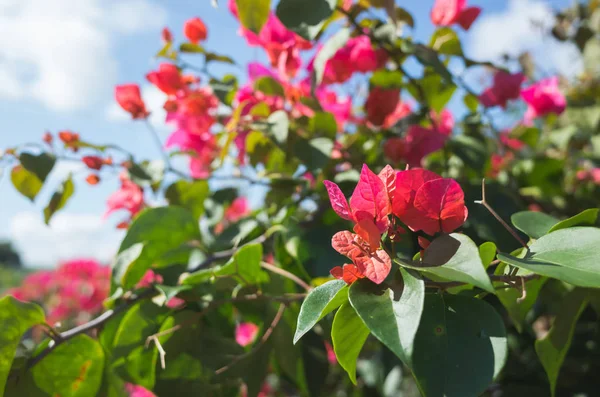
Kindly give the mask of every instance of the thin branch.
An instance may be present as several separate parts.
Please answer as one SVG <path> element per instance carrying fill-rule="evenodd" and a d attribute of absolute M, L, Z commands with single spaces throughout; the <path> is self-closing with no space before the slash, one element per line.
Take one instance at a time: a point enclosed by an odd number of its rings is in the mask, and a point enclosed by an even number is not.
<path fill-rule="evenodd" d="M 159 340 L 157 336 L 153 335 L 146 339 L 146 348 L 148 348 L 150 343 L 153 341 L 159 353 L 161 368 L 164 370 L 166 367 L 166 361 L 165 359 L 166 353 Z"/>
<path fill-rule="evenodd" d="M 157 131 L 148 119 L 147 117 L 144 121 L 146 126 L 156 145 L 162 156 L 165 163 L 165 170 L 173 173 L 185 179 L 190 179 L 190 176 L 178 170 L 173 167 L 169 155 L 164 148 L 164 147 Z"/>
<path fill-rule="evenodd" d="M 529 249 L 527 245 L 521 238 L 516 231 L 507 224 L 494 210 L 486 201 L 485 188 L 485 179 L 482 179 L 482 200 L 475 201 L 475 203 L 483 205 L 502 225 L 525 249 Z"/>
<path fill-rule="evenodd" d="M 517 298 L 517 303 L 521 303 L 526 299 L 527 295 L 526 284 L 525 279 L 524 277 L 520 277 L 521 281 L 521 285 L 520 290 L 521 288 L 522 293 L 521 297 Z"/>
<path fill-rule="evenodd" d="M 236 357 L 227 365 L 223 367 L 216 370 L 215 374 L 218 375 L 228 370 L 237 363 L 246 358 L 252 355 L 258 351 L 268 340 L 281 319 L 285 310 L 286 304 L 281 303 L 277 312 L 269 327 L 265 332 L 262 337 L 256 345 L 249 351 L 244 354 L 240 355 Z"/>
<path fill-rule="evenodd" d="M 538 274 L 531 274 L 524 276 L 498 275 L 489 275 L 490 280 L 493 282 L 503 282 L 509 284 L 513 288 L 517 288 L 514 283 L 516 281 L 520 281 L 523 283 L 536 279 L 540 277 Z M 467 282 L 454 281 L 446 282 L 438 282 L 430 280 L 426 280 L 425 283 L 427 287 L 437 288 L 443 290 L 450 288 L 461 286 L 470 284 Z"/>
<path fill-rule="evenodd" d="M 273 265 L 266 262 L 261 262 L 261 267 L 269 271 L 280 275 L 292 281 L 304 289 L 309 293 L 313 288 L 301 279 L 295 275 L 283 269 Z"/>

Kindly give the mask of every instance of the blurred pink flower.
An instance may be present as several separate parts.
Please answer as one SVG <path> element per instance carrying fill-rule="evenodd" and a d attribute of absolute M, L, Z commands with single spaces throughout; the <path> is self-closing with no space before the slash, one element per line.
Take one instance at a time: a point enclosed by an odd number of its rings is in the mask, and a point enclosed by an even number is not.
<path fill-rule="evenodd" d="M 561 114 L 565 109 L 567 104 L 565 96 L 560 92 L 558 77 L 550 77 L 552 78 L 543 79 L 521 91 L 521 96 L 528 105 L 524 118 L 524 124 L 530 124 L 536 118 L 552 113 L 557 114 Z"/>
<path fill-rule="evenodd" d="M 328 362 L 332 365 L 336 365 L 338 363 L 336 355 L 330 342 L 326 341 L 325 342 L 325 347 L 326 349 Z"/>
<path fill-rule="evenodd" d="M 246 197 L 236 197 L 232 202 L 230 206 L 225 210 L 224 215 L 224 219 L 230 222 L 235 222 L 242 218 L 250 213 L 250 209 L 248 201 Z"/>
<path fill-rule="evenodd" d="M 129 212 L 131 216 L 136 215 L 144 206 L 143 190 L 133 182 L 122 177 L 120 189 L 109 196 L 107 203 L 108 208 L 103 217 L 107 217 L 112 213 L 118 210 L 125 210 Z"/>
<path fill-rule="evenodd" d="M 148 269 L 137 284 L 136 288 L 142 289 L 140 288 L 148 288 L 154 284 L 159 284 L 163 282 L 163 278 L 160 274 L 156 274 L 152 269 Z"/>
<path fill-rule="evenodd" d="M 478 7 L 467 7 L 466 0 L 436 0 L 431 11 L 431 19 L 434 25 L 439 26 L 449 26 L 458 23 L 463 29 L 468 30 L 472 24 L 479 15 L 482 9 Z"/>
<path fill-rule="evenodd" d="M 522 73 L 510 74 L 503 71 L 497 71 L 494 76 L 493 85 L 485 90 L 481 95 L 480 98 L 481 103 L 486 107 L 500 106 L 505 108 L 509 100 L 518 99 L 520 96 L 522 83 L 525 81 L 526 77 Z"/>
<path fill-rule="evenodd" d="M 257 325 L 249 322 L 243 322 L 236 325 L 235 336 L 236 342 L 240 345 L 244 347 L 254 342 L 258 334 L 259 328 Z"/>
<path fill-rule="evenodd" d="M 156 397 L 156 395 L 150 391 L 141 386 L 132 384 L 130 383 L 126 383 L 125 386 L 125 390 L 128 394 L 129 392 L 129 397 Z"/>
<path fill-rule="evenodd" d="M 146 76 L 147 80 L 153 84 L 167 95 L 174 95 L 181 89 L 185 87 L 181 74 L 176 65 L 169 63 L 160 63 L 158 71 L 149 72 Z"/>

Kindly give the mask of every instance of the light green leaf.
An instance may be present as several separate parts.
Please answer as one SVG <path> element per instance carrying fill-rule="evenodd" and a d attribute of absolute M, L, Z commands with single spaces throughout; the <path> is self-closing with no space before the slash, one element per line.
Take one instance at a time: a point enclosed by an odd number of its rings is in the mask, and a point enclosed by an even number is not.
<path fill-rule="evenodd" d="M 332 14 L 336 6 L 336 0 L 280 0 L 276 8 L 276 14 L 280 21 L 289 29 L 297 33 L 301 36 L 309 40 L 314 39 L 319 32 L 324 23 Z"/>
<path fill-rule="evenodd" d="M 535 348 L 537 354 L 549 378 L 552 396 L 555 396 L 556 383 L 562 364 L 570 346 L 573 337 L 574 329 L 578 319 L 588 303 L 589 297 L 589 291 L 579 288 L 575 288 L 565 297 L 558 314 L 548 334 L 542 339 L 536 341 Z"/>
<path fill-rule="evenodd" d="M 126 266 L 121 265 L 114 267 L 113 274 L 116 283 L 125 289 L 129 289 L 135 285 L 152 265 L 164 255 L 179 248 L 186 243 L 196 240 L 201 240 L 198 222 L 190 212 L 182 207 L 163 207 L 151 208 L 144 211 L 133 221 L 119 249 L 119 254 L 138 243 L 143 243 L 144 247 L 139 256 Z"/>
<path fill-rule="evenodd" d="M 551 229 L 559 220 L 549 215 L 540 212 L 528 211 L 516 212 L 511 217 L 511 222 L 515 227 L 532 238 L 537 239 L 548 233 Z"/>
<path fill-rule="evenodd" d="M 309 129 L 312 135 L 322 136 L 334 139 L 336 136 L 338 128 L 337 123 L 332 113 L 326 112 L 317 112 L 309 119 Z"/>
<path fill-rule="evenodd" d="M 235 0 L 239 15 L 239 20 L 244 27 L 257 34 L 259 34 L 262 28 L 269 18 L 270 8 L 270 0 Z"/>
<path fill-rule="evenodd" d="M 498 259 L 514 266 L 529 270 L 535 273 L 561 280 L 576 286 L 587 287 L 600 287 L 600 239 L 600 229 L 592 227 L 573 227 L 552 232 L 535 241 L 530 247 L 524 258 L 519 258 L 506 254 L 498 254 Z"/>
<path fill-rule="evenodd" d="M 259 91 L 267 95 L 270 95 L 284 97 L 285 93 L 282 85 L 276 80 L 270 76 L 264 76 L 259 78 L 254 82 L 254 86 L 255 90 Z"/>
<path fill-rule="evenodd" d="M 180 53 L 181 52 L 188 53 L 205 53 L 205 49 L 201 46 L 197 44 L 186 42 L 188 43 L 182 43 L 179 48 Z"/>
<path fill-rule="evenodd" d="M 263 255 L 263 249 L 261 244 L 247 244 L 240 248 L 226 264 L 212 273 L 218 276 L 235 276 L 241 284 L 248 285 L 263 283 L 269 280 L 268 274 L 261 268 L 261 263 Z"/>
<path fill-rule="evenodd" d="M 28 329 L 37 324 L 41 324 L 45 322 L 45 317 L 43 309 L 36 304 L 22 302 L 11 296 L 6 296 L 0 299 L 0 397 L 3 393 L 16 351 L 22 336 Z"/>
<path fill-rule="evenodd" d="M 594 225 L 598 217 L 599 209 L 595 208 L 585 210 L 578 214 L 574 216 L 559 222 L 553 225 L 548 232 L 549 233 L 562 229 L 583 225 Z"/>
<path fill-rule="evenodd" d="M 49 224 L 50 219 L 56 212 L 64 207 L 74 192 L 74 184 L 70 173 L 69 176 L 53 194 L 48 204 L 44 209 L 44 220 L 46 224 Z"/>
<path fill-rule="evenodd" d="M 192 212 L 193 216 L 197 219 L 201 217 L 205 209 L 204 202 L 209 194 L 209 189 L 208 182 L 204 180 L 189 181 L 181 180 L 170 185 L 165 192 L 165 197 L 168 201 L 170 205 L 176 205 L 186 208 Z"/>
<path fill-rule="evenodd" d="M 346 28 L 342 28 L 327 40 L 315 57 L 313 64 L 314 76 L 314 83 L 318 86 L 322 81 L 327 61 L 334 56 L 337 51 L 345 46 L 350 37 L 350 30 Z"/>
<path fill-rule="evenodd" d="M 507 355 L 506 331 L 502 319 L 492 306 L 482 300 L 456 295 L 427 294 L 420 324 L 414 343 L 413 356 L 413 372 L 421 393 L 425 396 L 463 397 L 468 396 L 479 396 L 489 385 L 498 374 L 504 365 Z"/>
<path fill-rule="evenodd" d="M 484 268 L 487 269 L 496 256 L 497 249 L 496 245 L 492 242 L 486 242 L 479 246 L 479 255 L 482 261 Z"/>
<path fill-rule="evenodd" d="M 374 335 L 406 364 L 410 367 L 412 365 L 413 345 L 423 310 L 423 305 L 425 294 L 423 281 L 413 276 L 406 270 L 401 268 L 400 270 L 405 285 L 392 289 L 384 289 L 380 286 L 376 286 L 368 281 L 360 280 L 352 285 L 349 290 L 349 300 L 359 316 Z"/>
<path fill-rule="evenodd" d="M 267 120 L 271 127 L 270 129 L 275 139 L 279 144 L 283 144 L 287 141 L 289 126 L 289 120 L 286 111 L 277 111 L 272 113 Z"/>
<path fill-rule="evenodd" d="M 449 55 L 455 55 L 459 56 L 463 54 L 463 53 L 460 41 L 455 31 L 448 27 L 443 27 L 436 30 L 433 34 L 430 41 L 430 47 L 436 51 L 440 54 Z"/>
<path fill-rule="evenodd" d="M 338 361 L 348 374 L 353 384 L 356 384 L 356 366 L 359 354 L 370 332 L 368 328 L 357 314 L 354 308 L 348 303 L 344 303 L 339 309 L 334 317 L 331 334 L 332 338 L 334 351 Z"/>
<path fill-rule="evenodd" d="M 319 321 L 325 316 L 348 300 L 348 289 L 346 283 L 342 280 L 332 280 L 313 289 L 304 300 L 299 313 L 296 331 L 294 337 L 294 345 L 305 334 Z"/>
<path fill-rule="evenodd" d="M 17 165 L 11 171 L 11 181 L 16 190 L 31 201 L 33 201 L 41 189 L 43 185 L 42 181 L 33 173 L 24 168 L 23 166 Z"/>

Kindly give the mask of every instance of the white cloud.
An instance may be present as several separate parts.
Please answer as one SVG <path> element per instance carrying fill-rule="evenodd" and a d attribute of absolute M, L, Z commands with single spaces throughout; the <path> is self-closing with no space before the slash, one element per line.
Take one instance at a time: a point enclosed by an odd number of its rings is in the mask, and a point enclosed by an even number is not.
<path fill-rule="evenodd" d="M 0 0 L 0 98 L 12 99 L 21 98 L 34 98 L 53 110 L 67 111 L 86 107 L 92 103 L 116 82 L 117 64 L 112 53 L 117 35 L 130 34 L 149 29 L 156 29 L 164 24 L 166 14 L 162 8 L 145 0 L 121 0 L 113 4 L 103 0 Z"/>
<path fill-rule="evenodd" d="M 85 214 L 59 213 L 55 215 L 48 226 L 44 224 L 42 218 L 38 212 L 21 212 L 13 216 L 10 223 L 10 235 L 11 239 L 21 254 L 22 260 L 27 266 L 44 267 L 48 268 L 56 266 L 59 261 L 78 258 L 94 258 L 108 264 L 116 252 L 124 232 L 115 230 L 113 224 L 104 222 L 98 214 Z"/>
<path fill-rule="evenodd" d="M 510 0 L 505 11 L 481 16 L 470 31 L 467 43 L 467 54 L 471 57 L 478 60 L 498 60 L 505 54 L 515 57 L 525 51 L 530 51 L 536 59 L 537 63 L 547 71 L 556 71 L 566 76 L 572 77 L 580 73 L 583 67 L 581 56 L 575 46 L 569 43 L 561 43 L 549 36 L 548 31 L 553 26 L 554 14 L 550 5 L 543 1 L 537 0 Z"/>
<path fill-rule="evenodd" d="M 151 112 L 150 121 L 154 127 L 161 131 L 166 131 L 169 127 L 165 121 L 166 117 L 166 112 L 163 107 L 166 99 L 166 95 L 153 85 L 148 84 L 141 87 L 141 94 L 147 109 Z M 131 115 L 125 111 L 113 100 L 107 107 L 105 113 L 106 117 L 109 121 L 120 122 L 131 121 Z"/>

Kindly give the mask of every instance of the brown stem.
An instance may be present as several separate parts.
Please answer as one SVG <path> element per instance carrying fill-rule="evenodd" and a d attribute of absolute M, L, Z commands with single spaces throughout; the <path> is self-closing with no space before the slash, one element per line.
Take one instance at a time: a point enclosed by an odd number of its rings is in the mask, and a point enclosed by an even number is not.
<path fill-rule="evenodd" d="M 261 262 L 261 267 L 267 270 L 280 275 L 292 281 L 304 289 L 309 293 L 313 288 L 301 279 L 295 275 L 283 269 L 273 265 L 265 262 Z"/>
<path fill-rule="evenodd" d="M 522 283 L 539 278 L 540 276 L 536 274 L 532 274 L 524 276 L 498 275 L 490 275 L 489 277 L 492 282 L 504 282 L 508 284 L 513 288 L 519 288 L 513 283 L 516 281 L 520 281 Z M 444 290 L 455 287 L 469 284 L 470 283 L 457 281 L 443 282 L 439 282 L 428 280 L 425 281 L 426 287 L 438 288 Z"/>

